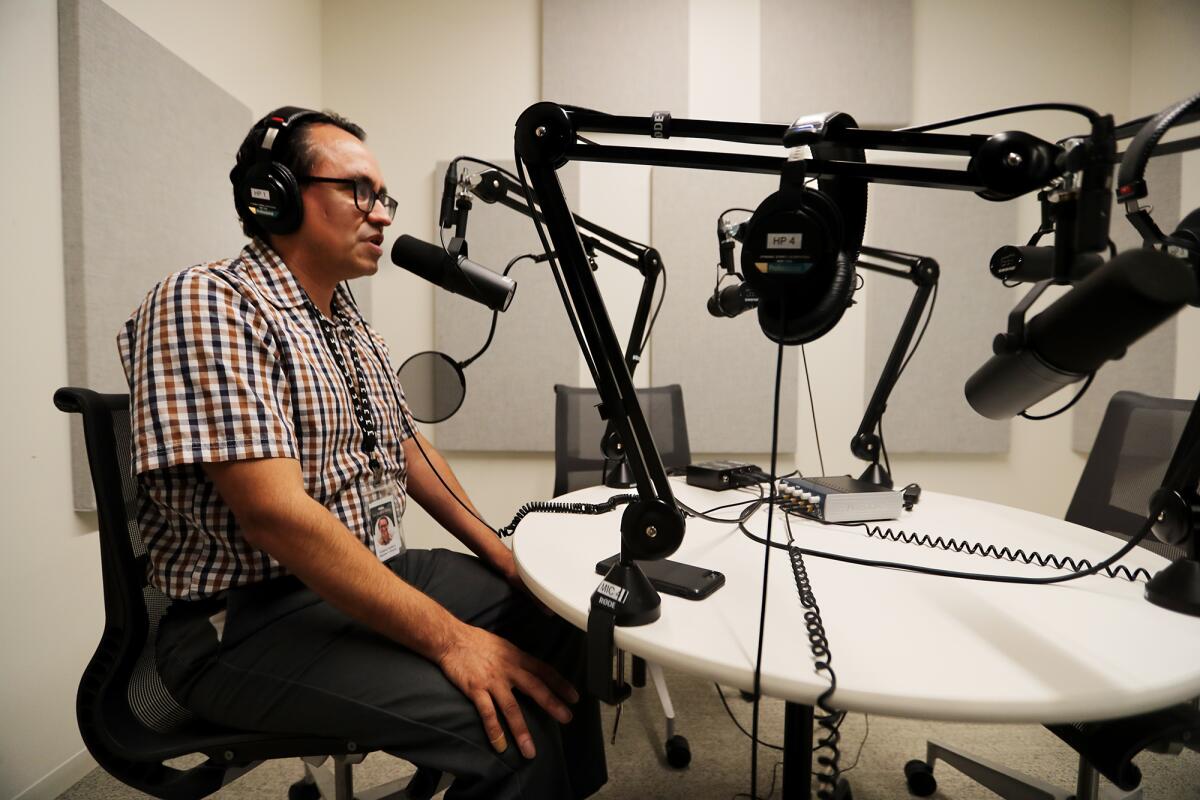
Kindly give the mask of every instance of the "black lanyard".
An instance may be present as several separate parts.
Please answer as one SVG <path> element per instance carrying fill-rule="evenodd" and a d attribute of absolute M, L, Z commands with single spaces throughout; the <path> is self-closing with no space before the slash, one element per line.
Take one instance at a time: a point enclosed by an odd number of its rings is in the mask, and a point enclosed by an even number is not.
<path fill-rule="evenodd" d="M 356 418 L 362 431 L 361 448 L 368 458 L 370 468 L 375 475 L 380 475 L 381 466 L 374 454 L 377 443 L 376 429 L 370 405 L 366 393 L 366 378 L 354 339 L 354 333 L 349 317 L 339 309 L 332 311 L 337 317 L 349 350 L 354 370 L 352 374 L 338 342 L 337 325 L 318 310 L 310 298 L 306 298 L 306 304 L 318 321 L 320 329 L 350 392 Z"/>

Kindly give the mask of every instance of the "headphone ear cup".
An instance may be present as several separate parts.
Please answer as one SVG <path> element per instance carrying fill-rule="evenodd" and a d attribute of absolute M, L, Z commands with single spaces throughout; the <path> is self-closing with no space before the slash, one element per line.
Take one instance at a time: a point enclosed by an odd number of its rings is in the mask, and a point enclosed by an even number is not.
<path fill-rule="evenodd" d="M 285 166 L 274 161 L 254 164 L 248 168 L 238 192 L 238 211 L 246 218 L 251 218 L 270 234 L 288 234 L 298 229 L 303 219 L 303 203 L 299 183 L 291 171 Z"/>
<path fill-rule="evenodd" d="M 817 306 L 803 315 L 793 316 L 786 314 L 786 305 L 773 310 L 760 303 L 758 310 L 759 325 L 770 341 L 786 345 L 801 345 L 816 340 L 830 331 L 840 320 L 845 311 L 849 307 L 856 280 L 855 261 L 843 251 L 838 253 L 830 285 Z"/>
<path fill-rule="evenodd" d="M 816 305 L 800 313 L 791 312 L 787 306 L 789 300 L 785 286 L 773 286 L 775 297 L 760 291 L 760 302 L 757 310 L 760 327 L 769 340 L 786 345 L 804 344 L 815 340 L 831 330 L 838 322 L 848 306 L 855 282 L 854 260 L 857 254 L 848 254 L 844 248 L 843 237 L 845 233 L 843 217 L 837 204 L 829 195 L 817 189 L 805 188 L 800 198 L 800 209 L 815 224 L 807 235 L 820 234 L 829 245 L 837 248 L 819 268 L 830 270 L 829 282 L 812 293 L 819 297 Z"/>

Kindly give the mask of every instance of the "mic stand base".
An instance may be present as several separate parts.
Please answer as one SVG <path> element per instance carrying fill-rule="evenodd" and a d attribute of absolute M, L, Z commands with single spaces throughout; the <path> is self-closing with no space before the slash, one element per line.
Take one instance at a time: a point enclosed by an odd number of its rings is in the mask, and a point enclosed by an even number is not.
<path fill-rule="evenodd" d="M 587 679 L 589 691 L 601 701 L 611 705 L 617 705 L 630 696 L 631 688 L 624 680 L 620 668 L 614 679 L 613 666 L 617 653 L 614 642 L 614 627 L 644 625 L 655 621 L 661 616 L 661 598 L 636 562 L 622 558 L 608 572 L 592 596 L 587 625 Z"/>
<path fill-rule="evenodd" d="M 1145 598 L 1154 604 L 1177 612 L 1194 616 L 1200 616 L 1200 562 L 1186 558 L 1180 558 L 1154 576 L 1147 584 L 1145 591 Z"/>
<path fill-rule="evenodd" d="M 860 476 L 859 480 L 877 485 L 889 490 L 893 489 L 893 481 L 887 470 L 878 462 L 873 462 L 868 467 Z"/>
<path fill-rule="evenodd" d="M 635 485 L 636 480 L 625 458 L 622 457 L 614 461 L 606 461 L 604 472 L 604 486 L 611 488 L 628 488 Z"/>

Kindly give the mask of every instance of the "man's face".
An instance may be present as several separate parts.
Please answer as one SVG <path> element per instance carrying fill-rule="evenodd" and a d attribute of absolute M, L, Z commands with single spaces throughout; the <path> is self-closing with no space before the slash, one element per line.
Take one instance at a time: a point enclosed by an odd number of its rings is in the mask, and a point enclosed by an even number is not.
<path fill-rule="evenodd" d="M 382 252 L 383 230 L 391 221 L 382 201 L 376 201 L 370 212 L 366 214 L 355 205 L 355 189 L 349 184 L 317 182 L 308 182 L 301 180 L 304 209 L 303 222 L 296 234 L 298 243 L 329 278 L 339 281 L 375 274 Z M 318 123 L 305 131 L 316 157 L 310 172 L 313 177 L 345 179 L 365 179 L 379 194 L 386 190 L 378 163 L 364 143 L 351 134 L 333 125 Z"/>

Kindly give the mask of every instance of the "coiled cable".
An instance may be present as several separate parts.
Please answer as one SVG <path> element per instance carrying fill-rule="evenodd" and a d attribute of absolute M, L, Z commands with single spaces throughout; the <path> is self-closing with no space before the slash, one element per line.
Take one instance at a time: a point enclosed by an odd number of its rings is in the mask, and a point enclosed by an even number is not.
<path fill-rule="evenodd" d="M 822 713 L 813 715 L 817 725 L 822 731 L 813 750 L 820 769 L 814 771 L 819 787 L 817 793 L 818 800 L 833 800 L 840 777 L 840 725 L 845 715 L 831 705 L 830 700 L 836 689 L 837 679 L 832 666 L 832 657 L 819 606 L 813 593 L 801 550 L 795 546 L 788 519 L 785 515 L 788 532 L 788 553 L 801 605 L 806 609 L 803 616 L 816 673 L 828 679 L 829 685 L 817 698 L 814 704 Z"/>
<path fill-rule="evenodd" d="M 634 494 L 613 495 L 606 501 L 597 503 L 542 501 L 534 501 L 527 503 L 518 509 L 509 525 L 497 530 L 497 535 L 503 538 L 513 535 L 517 527 L 524 517 L 531 513 L 544 512 L 590 515 L 596 515 L 612 511 L 619 505 L 628 503 L 638 499 L 638 495 Z"/>
<path fill-rule="evenodd" d="M 1093 564 L 1088 559 L 1075 559 L 1069 556 L 1061 557 L 1054 554 L 1042 554 L 1037 551 L 1026 552 L 1023 548 L 1012 549 L 1006 546 L 985 545 L 981 543 L 903 531 L 860 523 L 870 537 L 962 553 L 1075 572 L 1093 569 Z M 1141 579 L 1149 582 L 1151 576 L 1148 570 L 1139 566 L 1132 570 L 1122 563 L 1101 568 L 1098 573 L 1111 578 L 1120 578 L 1131 582 Z"/>

